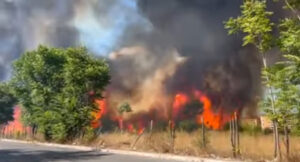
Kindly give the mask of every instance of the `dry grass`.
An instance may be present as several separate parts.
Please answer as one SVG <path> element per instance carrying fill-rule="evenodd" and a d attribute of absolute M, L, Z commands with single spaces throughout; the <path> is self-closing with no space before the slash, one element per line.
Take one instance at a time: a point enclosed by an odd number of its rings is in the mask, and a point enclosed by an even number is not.
<path fill-rule="evenodd" d="M 132 147 L 133 143 L 137 139 L 137 135 L 132 133 L 121 133 L 117 131 L 115 132 L 102 134 L 97 138 L 93 140 L 85 140 L 85 138 L 78 138 L 77 140 L 71 141 L 74 144 L 82 144 L 94 146 L 98 148 L 105 148 L 129 150 L 135 150 L 148 152 L 169 153 L 173 153 L 180 155 L 188 155 L 206 157 L 216 156 L 225 157 L 232 157 L 232 151 L 229 132 L 223 131 L 211 131 L 207 132 L 208 143 L 205 149 L 201 147 L 201 132 L 194 131 L 196 132 L 189 133 L 182 131 L 177 131 L 174 146 L 174 153 L 172 148 L 170 134 L 167 132 L 155 132 L 151 135 L 148 133 L 144 133 L 134 147 Z M 251 159 L 255 161 L 263 161 L 273 159 L 273 138 L 272 134 L 266 135 L 260 134 L 252 135 L 245 133 L 240 133 L 240 149 L 242 158 Z M 289 159 L 285 161 L 294 162 L 300 162 L 300 137 L 292 136 L 290 139 L 290 149 L 291 151 Z M 4 138 L 8 138 L 32 140 L 44 141 L 42 134 L 37 134 L 33 139 L 30 135 L 22 136 L 18 134 L 13 134 L 9 136 L 1 136 Z M 284 153 L 285 151 L 285 147 L 281 142 L 281 149 L 283 157 L 286 157 Z"/>
<path fill-rule="evenodd" d="M 170 135 L 166 132 L 158 132 L 151 135 L 146 133 L 142 136 L 134 148 L 131 147 L 137 136 L 136 134 L 122 133 L 114 132 L 116 133 L 103 134 L 93 142 L 93 145 L 97 147 L 119 149 L 123 149 L 127 150 L 134 149 L 141 151 L 153 152 L 166 153 L 172 153 Z M 208 134 L 208 138 L 209 142 L 206 149 L 201 148 L 198 143 L 200 137 L 201 137 L 199 132 L 194 132 L 190 133 L 184 132 L 176 132 L 176 137 L 174 147 L 174 153 L 182 155 L 205 156 L 210 156 L 215 155 L 223 157 L 231 157 L 232 155 L 229 132 L 210 131 Z M 261 161 L 265 160 L 272 159 L 273 155 L 273 138 L 272 134 L 268 135 L 263 135 L 261 134 L 257 135 L 241 134 L 240 137 L 241 148 L 241 153 L 243 158 L 252 159 L 256 161 Z M 291 145 L 291 152 L 290 161 L 299 161 L 300 155 L 300 137 L 291 137 L 290 141 Z M 281 145 L 282 152 L 285 152 L 285 149 L 284 145 Z"/>

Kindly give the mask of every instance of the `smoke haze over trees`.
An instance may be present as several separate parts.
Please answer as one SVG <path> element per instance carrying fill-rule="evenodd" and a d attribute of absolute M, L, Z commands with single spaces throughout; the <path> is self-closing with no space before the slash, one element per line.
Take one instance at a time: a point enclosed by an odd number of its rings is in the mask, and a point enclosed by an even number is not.
<path fill-rule="evenodd" d="M 43 1 L 37 0 L 1 0 L 0 5 L 2 16 L 0 20 L 0 39 L 1 43 L 0 56 L 0 79 L 9 79 L 11 62 L 18 57 L 26 50 L 34 49 L 40 44 L 58 47 L 64 47 L 80 45 L 85 45 L 90 51 L 98 56 L 107 58 L 111 66 L 112 83 L 109 89 L 113 95 L 112 100 L 121 102 L 129 100 L 135 112 L 147 111 L 155 105 L 159 107 L 166 107 L 166 101 L 176 93 L 183 91 L 189 93 L 193 88 L 200 89 L 211 96 L 216 107 L 223 106 L 230 111 L 237 108 L 248 107 L 256 107 L 256 96 L 260 96 L 260 64 L 256 55 L 247 55 L 254 52 L 251 47 L 243 50 L 240 46 L 240 37 L 227 37 L 227 33 L 223 28 L 223 21 L 238 14 L 241 2 L 237 0 L 230 1 L 216 0 L 207 1 L 197 0 L 186 1 L 174 0 L 167 0 L 163 1 L 157 0 L 94 0 L 90 1 L 78 0 Z M 152 96 L 160 96 L 163 103 L 156 103 L 160 101 L 144 101 Z M 147 93 L 151 81 L 153 87 L 157 87 L 151 94 Z M 142 98 L 136 95 L 142 93 Z"/>

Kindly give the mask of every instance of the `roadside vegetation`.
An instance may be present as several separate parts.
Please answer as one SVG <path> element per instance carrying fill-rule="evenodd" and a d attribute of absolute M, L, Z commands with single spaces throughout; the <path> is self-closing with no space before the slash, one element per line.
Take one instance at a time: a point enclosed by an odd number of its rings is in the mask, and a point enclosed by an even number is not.
<path fill-rule="evenodd" d="M 261 100 L 261 108 L 273 122 L 274 144 L 274 158 L 279 160 L 282 159 L 279 130 L 280 131 L 284 132 L 285 155 L 289 159 L 290 151 L 290 146 L 289 133 L 299 127 L 300 99 L 300 74 L 300 17 L 299 13 L 300 5 L 300 1 L 294 0 L 284 0 L 276 2 L 282 4 L 282 8 L 289 12 L 286 16 L 275 20 L 272 18 L 273 12 L 267 10 L 267 0 L 246 0 L 241 7 L 241 15 L 235 18 L 231 18 L 225 23 L 225 27 L 230 35 L 239 33 L 243 33 L 243 46 L 252 45 L 260 56 L 263 65 L 262 72 L 262 78 L 265 88 L 265 93 Z M 283 54 L 281 61 L 273 64 L 272 65 L 268 59 L 268 55 L 274 54 L 270 50 L 278 49 Z"/>
<path fill-rule="evenodd" d="M 38 132 L 42 134 L 46 140 L 51 140 L 63 142 L 67 140 L 71 140 L 83 134 L 89 134 L 92 130 L 90 124 L 93 119 L 91 113 L 98 110 L 98 106 L 94 102 L 95 99 L 102 99 L 101 95 L 105 87 L 109 82 L 110 78 L 109 74 L 109 68 L 107 64 L 104 60 L 95 58 L 88 54 L 86 48 L 70 48 L 66 49 L 52 48 L 41 46 L 36 50 L 27 52 L 14 63 L 12 79 L 7 83 L 18 102 L 21 108 L 22 114 L 22 120 L 25 125 L 31 127 L 34 133 Z M 2 105 L 6 108 L 10 107 L 11 111 L 7 116 L 11 116 L 12 108 L 12 104 Z"/>

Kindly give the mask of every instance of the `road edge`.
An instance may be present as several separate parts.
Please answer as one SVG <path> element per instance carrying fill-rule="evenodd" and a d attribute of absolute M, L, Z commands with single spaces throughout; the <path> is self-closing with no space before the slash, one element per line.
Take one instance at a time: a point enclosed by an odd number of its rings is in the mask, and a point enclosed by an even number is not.
<path fill-rule="evenodd" d="M 220 158 L 213 159 L 207 158 L 203 158 L 192 156 L 184 156 L 168 154 L 160 153 L 136 152 L 138 151 L 117 150 L 115 149 L 99 149 L 91 147 L 85 146 L 72 145 L 62 144 L 50 143 L 34 141 L 17 140 L 13 139 L 5 139 L 1 138 L 0 141 L 9 142 L 19 143 L 28 144 L 34 144 L 44 146 L 74 149 L 84 151 L 100 151 L 104 153 L 118 154 L 125 155 L 141 156 L 145 157 L 161 159 L 169 160 L 173 160 L 189 162 L 241 162 L 240 160 Z"/>

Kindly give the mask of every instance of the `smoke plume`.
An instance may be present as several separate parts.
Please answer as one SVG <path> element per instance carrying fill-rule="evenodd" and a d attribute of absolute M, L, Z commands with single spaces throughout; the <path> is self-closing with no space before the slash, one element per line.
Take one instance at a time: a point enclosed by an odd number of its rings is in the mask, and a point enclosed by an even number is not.
<path fill-rule="evenodd" d="M 67 0 L 52 1 L 48 0 L 0 0 L 0 80 L 8 79 L 10 75 L 11 62 L 18 57 L 26 50 L 34 49 L 40 44 L 58 47 L 64 47 L 84 45 L 93 53 L 98 56 L 107 58 L 111 66 L 112 83 L 108 88 L 109 106 L 115 108 L 124 102 L 129 102 L 133 109 L 133 113 L 126 118 L 159 110 L 159 116 L 168 116 L 175 94 L 181 92 L 190 93 L 195 89 L 200 90 L 208 95 L 216 107 L 223 106 L 227 112 L 246 107 L 255 107 L 256 98 L 260 93 L 260 65 L 254 50 L 250 48 L 241 48 L 241 36 L 228 36 L 223 26 L 223 22 L 232 16 L 239 15 L 241 0 L 226 1 L 222 0 L 141 0 Z"/>

